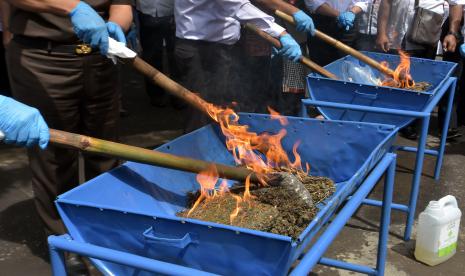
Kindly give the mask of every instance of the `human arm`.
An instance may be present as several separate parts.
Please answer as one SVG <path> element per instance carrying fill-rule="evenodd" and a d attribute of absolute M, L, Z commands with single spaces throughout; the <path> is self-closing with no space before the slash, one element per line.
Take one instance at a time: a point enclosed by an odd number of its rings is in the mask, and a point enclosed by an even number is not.
<path fill-rule="evenodd" d="M 237 11 L 234 17 L 242 23 L 250 23 L 256 26 L 263 31 L 274 37 L 279 39 L 282 45 L 281 49 L 279 49 L 278 54 L 282 55 L 295 62 L 299 60 L 302 55 L 300 47 L 296 41 L 287 33 L 286 33 L 284 28 L 274 22 L 274 18 L 270 16 L 263 12 L 249 2 L 247 0 Z"/>
<path fill-rule="evenodd" d="M 11 40 L 12 36 L 11 32 L 9 30 L 9 14 L 10 8 L 9 4 L 5 0 L 1 0 L 0 3 L 0 10 L 2 21 L 3 44 L 4 46 L 8 45 Z"/>
<path fill-rule="evenodd" d="M 368 8 L 368 5 L 373 1 L 369 0 L 366 0 L 362 1 L 352 1 L 351 5 L 347 11 L 341 12 L 337 18 L 337 20 L 338 26 L 346 30 L 347 31 L 351 29 L 353 27 L 356 16 L 358 14 L 362 12 L 366 12 Z"/>
<path fill-rule="evenodd" d="M 278 38 L 285 32 L 284 28 L 274 22 L 274 18 L 265 13 L 247 1 L 244 2 L 237 11 L 233 17 L 243 24 L 250 23 L 256 26 L 260 29 L 274 37 Z"/>
<path fill-rule="evenodd" d="M 0 129 L 5 135 L 5 143 L 30 147 L 37 144 L 43 149 L 47 147 L 49 140 L 49 130 L 47 125 L 38 110 L 16 101 L 11 98 L 0 95 Z"/>
<path fill-rule="evenodd" d="M 278 10 L 292 16 L 296 24 L 296 29 L 300 32 L 305 32 L 314 35 L 315 29 L 314 24 L 312 18 L 303 11 L 292 5 L 282 0 L 255 0 L 255 2 L 261 7 L 274 11 Z"/>
<path fill-rule="evenodd" d="M 391 9 L 392 1 L 393 0 L 382 0 L 380 4 L 378 15 L 377 26 L 377 32 L 376 47 L 379 49 L 383 50 L 385 52 L 389 51 L 389 40 L 387 34 L 387 27 Z"/>
<path fill-rule="evenodd" d="M 452 5 L 450 6 L 449 15 L 449 27 L 448 34 L 444 37 L 443 42 L 443 47 L 444 51 L 449 52 L 455 52 L 460 32 L 460 24 L 462 19 L 463 13 L 463 5 Z"/>
<path fill-rule="evenodd" d="M 132 9 L 131 5 L 114 4 L 110 6 L 109 13 L 109 18 L 107 24 L 106 22 L 108 32 L 110 36 L 120 42 L 126 43 L 126 38 L 124 32 L 127 32 L 130 28 L 132 23 L 133 17 Z"/>
<path fill-rule="evenodd" d="M 126 33 L 130 28 L 133 20 L 133 16 L 132 9 L 131 5 L 115 4 L 114 4 L 110 6 L 109 15 L 109 19 L 107 20 L 118 24 Z"/>

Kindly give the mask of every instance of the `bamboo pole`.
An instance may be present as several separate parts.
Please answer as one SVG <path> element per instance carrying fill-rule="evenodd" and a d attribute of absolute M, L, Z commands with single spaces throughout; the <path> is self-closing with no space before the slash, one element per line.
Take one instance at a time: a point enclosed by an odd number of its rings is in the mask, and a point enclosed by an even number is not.
<path fill-rule="evenodd" d="M 161 72 L 140 58 L 136 56 L 135 58 L 129 59 L 125 59 L 119 58 L 120 62 L 125 64 L 129 64 L 140 73 L 147 78 L 170 94 L 184 101 L 205 114 L 209 116 L 208 107 L 212 105 L 207 102 L 200 97 L 195 93 L 189 90 L 178 83 L 171 79 Z"/>
<path fill-rule="evenodd" d="M 214 165 L 216 168 L 220 177 L 240 181 L 244 181 L 249 174 L 252 182 L 259 183 L 257 175 L 252 171 L 242 167 L 236 167 L 179 156 L 167 153 L 160 152 L 114 142 L 99 139 L 77 134 L 62 131 L 53 129 L 50 129 L 50 142 L 58 146 L 76 149 L 86 152 L 101 155 L 115 157 L 120 159 L 153 165 L 173 169 L 196 173 L 203 171 Z"/>
<path fill-rule="evenodd" d="M 333 79 L 338 79 L 337 76 L 317 64 L 309 59 L 303 56 L 302 56 L 299 62 L 304 65 L 318 73 L 326 77 Z M 282 46 L 279 40 L 273 37 L 267 33 L 259 29 L 259 28 L 252 24 L 246 22 L 245 27 L 250 30 L 257 34 L 259 36 L 266 40 L 271 44 L 278 49 L 282 47 Z"/>
<path fill-rule="evenodd" d="M 394 77 L 394 71 L 386 66 L 382 65 L 382 64 L 347 45 L 338 40 L 337 40 L 318 30 L 315 30 L 315 37 L 316 37 L 331 45 L 340 50 L 356 58 L 386 75 L 390 77 Z M 287 22 L 295 25 L 295 22 L 293 17 L 281 11 L 277 10 L 276 9 L 275 14 L 282 19 Z"/>

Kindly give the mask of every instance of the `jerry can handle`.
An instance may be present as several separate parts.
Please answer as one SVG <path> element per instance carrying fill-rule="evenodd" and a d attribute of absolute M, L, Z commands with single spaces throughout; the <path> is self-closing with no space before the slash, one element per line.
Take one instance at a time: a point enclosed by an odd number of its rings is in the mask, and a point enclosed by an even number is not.
<path fill-rule="evenodd" d="M 198 243 L 198 241 L 195 234 L 191 233 L 186 233 L 183 237 L 177 238 L 173 238 L 171 234 L 168 238 L 168 236 L 164 234 L 155 233 L 154 228 L 150 227 L 144 231 L 143 235 L 147 243 L 152 243 L 179 248 L 182 249 L 186 248 L 187 246 L 191 244 Z"/>
<path fill-rule="evenodd" d="M 438 201 L 441 207 L 451 206 L 457 208 L 458 208 L 458 204 L 456 199 L 455 197 L 451 195 L 448 195 L 442 198 Z"/>

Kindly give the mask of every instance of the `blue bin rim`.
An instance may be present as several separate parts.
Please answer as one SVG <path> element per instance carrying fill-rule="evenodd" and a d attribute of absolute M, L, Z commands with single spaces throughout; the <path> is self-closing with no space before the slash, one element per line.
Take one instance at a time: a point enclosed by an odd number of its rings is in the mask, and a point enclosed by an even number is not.
<path fill-rule="evenodd" d="M 84 207 L 98 209 L 102 211 L 108 210 L 123 213 L 129 213 L 153 218 L 154 219 L 160 218 L 177 221 L 180 223 L 190 223 L 207 227 L 214 227 L 234 232 L 238 234 L 243 233 L 286 242 L 291 243 L 292 247 L 296 247 L 308 238 L 309 233 L 318 222 L 320 218 L 334 206 L 327 204 L 336 199 L 337 194 L 343 192 L 343 190 L 338 191 L 319 205 L 324 207 L 320 209 L 314 218 L 310 223 L 303 231 L 295 241 L 292 237 L 277 234 L 245 228 L 188 218 L 181 218 L 175 215 L 168 215 L 158 214 L 155 216 L 147 212 L 133 211 L 122 211 L 111 206 L 103 204 L 89 203 L 85 202 L 67 199 L 66 196 L 84 188 L 93 182 L 98 180 L 102 176 L 100 175 L 58 196 L 55 202 L 61 218 L 65 221 L 72 225 L 65 213 L 60 207 L 61 203 Z M 393 125 L 367 122 L 358 122 L 338 120 L 322 120 L 311 118 L 307 118 L 288 116 L 284 116 L 300 120 L 311 121 L 317 121 L 323 124 L 326 123 L 337 124 L 341 123 L 355 125 L 361 125 L 378 126 L 378 129 L 387 132 L 391 133 L 383 139 L 367 158 L 363 165 L 360 168 L 349 180 L 334 184 L 340 184 L 349 183 L 357 179 L 360 174 L 360 170 L 372 162 L 374 155 L 382 146 L 397 134 L 398 128 Z M 267 117 L 271 118 L 270 114 L 242 113 L 240 112 L 239 115 L 252 115 L 258 117 Z M 134 162 L 129 161 L 109 171 L 117 170 L 120 166 L 125 166 Z M 191 132 L 193 133 L 213 125 L 210 124 Z M 172 140 L 174 141 L 183 137 L 181 136 Z M 75 231 L 69 231 L 77 233 L 82 241 L 82 237 Z"/>
<path fill-rule="evenodd" d="M 368 87 L 372 87 L 376 89 L 385 89 L 390 91 L 395 90 L 395 91 L 413 93 L 420 95 L 421 94 L 429 95 L 433 95 L 435 91 L 439 88 L 443 86 L 443 85 L 451 75 L 458 65 L 457 63 L 446 61 L 440 61 L 423 58 L 411 57 L 409 59 L 421 62 L 434 63 L 447 63 L 453 66 L 451 68 L 447 73 L 447 74 L 439 84 L 433 89 L 425 91 L 417 91 L 405 89 L 376 85 L 365 84 L 363 83 L 338 80 L 331 79 L 327 77 L 321 76 L 313 72 L 308 74 L 306 77 L 319 80 L 323 79 L 327 80 L 334 81 L 346 84 L 351 84 L 358 85 L 361 87 L 365 86 Z M 383 53 L 372 52 L 364 51 L 359 51 L 366 55 L 380 55 L 394 57 L 399 57 L 399 55 Z M 323 67 L 326 68 L 347 58 L 352 56 L 351 55 L 347 55 L 330 63 Z M 310 94 L 313 96 L 313 93 Z"/>

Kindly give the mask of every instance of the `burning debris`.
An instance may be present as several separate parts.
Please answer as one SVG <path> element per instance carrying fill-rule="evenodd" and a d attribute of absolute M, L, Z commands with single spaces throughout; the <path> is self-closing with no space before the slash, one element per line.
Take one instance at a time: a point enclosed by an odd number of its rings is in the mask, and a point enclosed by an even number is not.
<path fill-rule="evenodd" d="M 304 171 L 298 149 L 300 142 L 296 142 L 293 147 L 293 162 L 289 157 L 282 146 L 281 141 L 287 134 L 284 128 L 275 134 L 250 132 L 248 125 L 239 125 L 239 116 L 230 108 L 221 108 L 207 103 L 204 107 L 213 120 L 218 123 L 226 139 L 226 147 L 232 154 L 238 166 L 243 166 L 253 171 L 259 180 L 258 185 L 252 185 L 250 174 L 242 187 L 234 187 L 230 190 L 225 180 L 220 181 L 219 175 L 214 165 L 197 175 L 197 180 L 200 185 L 200 189 L 193 197 L 190 209 L 178 214 L 180 216 L 249 228 L 297 237 L 308 224 L 313 217 L 316 211 L 315 205 L 333 193 L 334 185 L 331 180 L 324 178 L 316 178 L 308 176 L 310 165 L 306 162 Z M 284 126 L 288 124 L 287 119 L 275 111 L 269 108 L 272 119 L 277 120 Z"/>
<path fill-rule="evenodd" d="M 386 86 L 416 91 L 427 91 L 431 86 L 431 84 L 426 82 L 415 82 L 410 73 L 410 66 L 411 68 L 410 57 L 404 52 L 399 49 L 400 63 L 394 71 L 393 76 L 380 76 L 373 71 L 368 65 L 357 64 L 351 61 L 345 60 L 342 68 L 343 76 L 343 80 L 379 86 Z M 387 68 L 389 68 L 389 64 L 385 61 L 380 63 Z"/>
<path fill-rule="evenodd" d="M 314 205 L 310 208 L 300 197 L 281 186 L 252 187 L 249 194 L 246 198 L 242 188 L 236 189 L 235 186 L 223 194 L 219 191 L 215 191 L 211 196 L 207 197 L 199 204 L 198 199 L 203 196 L 201 191 L 191 195 L 191 202 L 190 206 L 196 206 L 178 214 L 178 216 L 191 218 L 252 229 L 262 231 L 289 236 L 296 239 L 309 224 L 317 212 L 316 204 L 320 203 L 330 196 L 335 190 L 334 183 L 327 178 L 321 177 L 314 177 L 306 175 L 303 179 L 300 179 L 313 200 Z"/>

